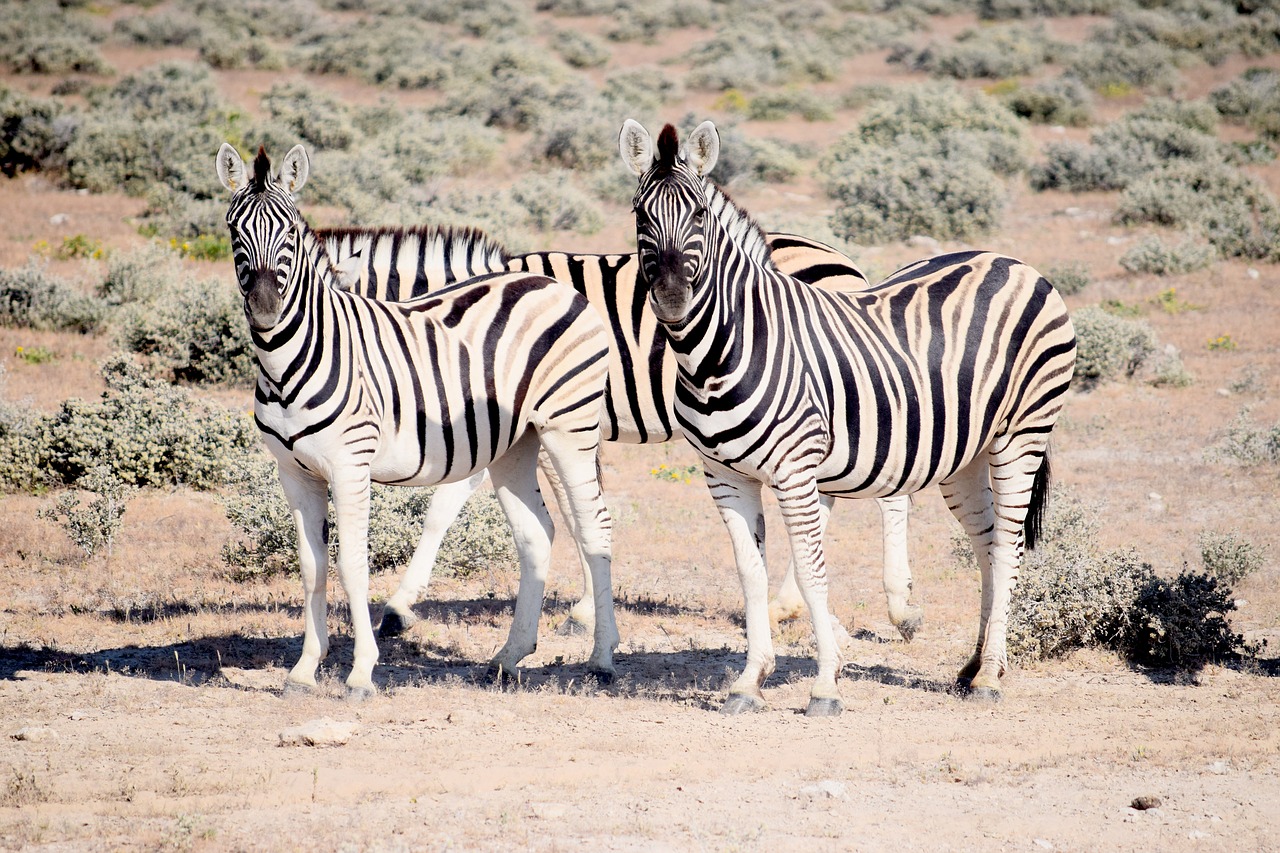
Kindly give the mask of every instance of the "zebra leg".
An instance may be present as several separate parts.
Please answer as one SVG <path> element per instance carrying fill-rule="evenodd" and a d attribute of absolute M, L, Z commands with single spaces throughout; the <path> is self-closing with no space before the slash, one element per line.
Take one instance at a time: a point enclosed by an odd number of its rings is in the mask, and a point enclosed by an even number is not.
<path fill-rule="evenodd" d="M 569 511 L 567 516 L 580 556 L 589 567 L 591 581 L 588 587 L 594 602 L 593 631 L 593 649 L 587 669 L 607 684 L 616 676 L 612 655 L 620 641 L 615 616 L 611 577 L 611 545 L 612 521 L 602 493 L 597 463 L 599 446 L 598 432 L 585 433 L 573 431 L 547 430 L 541 434 L 541 442 L 563 488 Z M 590 435 L 590 441 L 584 444 L 585 435 Z"/>
<path fill-rule="evenodd" d="M 530 431 L 488 467 L 497 498 L 509 522 L 520 563 L 520 580 L 512 623 L 506 643 L 489 663 L 489 675 L 501 681 L 515 677 L 519 663 L 536 649 L 538 628 L 554 529 L 538 486 L 536 467 L 538 444 L 536 436 Z"/>
<path fill-rule="evenodd" d="M 727 472 L 716 471 L 708 464 L 704 471 L 710 493 L 728 530 L 743 591 L 747 641 L 747 655 L 743 671 L 731 686 L 721 712 L 730 715 L 763 709 L 765 705 L 761 687 L 765 679 L 774 671 L 776 662 L 770 629 L 767 600 L 768 596 L 768 581 L 761 550 L 764 542 L 764 519 L 760 485 L 757 481 Z"/>
<path fill-rule="evenodd" d="M 993 602 L 992 551 L 995 527 L 995 507 L 991 489 L 989 465 L 986 456 L 979 456 L 939 486 L 948 507 L 968 534 L 980 569 L 982 594 L 978 636 L 974 653 L 957 675 L 957 685 L 963 689 L 969 689 L 982 664 L 983 651 Z"/>
<path fill-rule="evenodd" d="M 907 550 L 907 527 L 910 503 L 909 495 L 892 496 L 876 500 L 882 516 L 883 566 L 883 584 L 886 596 L 890 620 L 907 642 L 911 641 L 923 622 L 923 608 L 909 604 L 912 587 L 912 579 Z"/>
<path fill-rule="evenodd" d="M 1001 696 L 1000 680 L 1007 668 L 1007 627 L 1011 597 L 1018 578 L 1024 550 L 1024 525 L 1032 499 L 1033 485 L 1037 472 L 1045 461 L 1046 443 L 1041 432 L 1026 436 L 1005 437 L 989 452 L 995 523 L 990 554 L 991 591 L 984 595 L 984 602 L 989 601 L 988 617 L 979 639 L 980 665 L 970 683 L 970 696 L 997 702 Z"/>
<path fill-rule="evenodd" d="M 583 595 L 571 608 L 568 617 L 560 629 L 560 633 L 574 635 L 593 632 L 595 620 L 595 604 L 590 561 L 582 548 L 579 532 L 576 527 L 576 519 L 569 502 L 569 498 L 562 481 L 544 450 L 539 456 L 539 468 L 549 485 L 561 515 L 568 526 L 578 552 L 580 564 L 583 572 Z"/>
<path fill-rule="evenodd" d="M 777 593 L 769 605 L 769 615 L 772 624 L 797 618 L 805 611 L 806 605 L 795 579 L 795 566 L 794 559 L 789 559 L 786 573 Z M 828 518 L 835 499 L 826 495 L 819 495 L 822 511 Z M 824 530 L 826 526 L 826 518 L 823 522 Z M 763 550 L 763 540 L 761 544 Z"/>
<path fill-rule="evenodd" d="M 829 512 L 824 509 L 818 492 L 816 479 L 808 472 L 787 481 L 780 481 L 772 487 L 787 529 L 797 584 L 810 612 L 817 649 L 818 674 L 811 689 L 811 696 L 806 716 L 836 716 L 844 709 L 837 685 L 837 679 L 842 663 L 828 606 L 828 583 L 826 575 L 823 537 Z"/>
<path fill-rule="evenodd" d="M 328 651 L 326 586 L 328 566 L 328 531 L 327 527 L 328 485 L 322 480 L 316 479 L 282 464 L 279 470 L 280 481 L 290 507 L 296 529 L 304 599 L 304 636 L 301 656 L 288 675 L 285 686 L 286 693 L 296 689 L 307 690 L 316 688 L 316 669 Z"/>
<path fill-rule="evenodd" d="M 338 536 L 337 571 L 349 603 L 354 647 L 352 666 L 346 681 L 348 698 L 358 700 L 371 696 L 377 691 L 371 676 L 379 654 L 369 609 L 368 535 L 370 503 L 370 479 L 367 465 L 349 465 L 337 467 L 338 475 L 332 485 L 332 492 Z"/>
<path fill-rule="evenodd" d="M 424 594 L 429 584 L 442 540 L 469 498 L 480 486 L 487 475 L 485 471 L 480 471 L 465 480 L 437 486 L 432 495 L 423 523 L 423 531 L 406 571 L 397 589 L 385 604 L 378 636 L 387 637 L 401 635 L 419 620 L 411 608 Z"/>

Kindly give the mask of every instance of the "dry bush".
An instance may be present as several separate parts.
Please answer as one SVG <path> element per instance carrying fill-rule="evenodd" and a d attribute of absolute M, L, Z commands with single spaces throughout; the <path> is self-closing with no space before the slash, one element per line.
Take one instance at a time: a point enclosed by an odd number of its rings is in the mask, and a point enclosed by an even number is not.
<path fill-rule="evenodd" d="M 1079 387 L 1092 388 L 1101 382 L 1133 375 L 1145 364 L 1157 348 L 1157 336 L 1147 320 L 1120 318 L 1096 306 L 1087 306 L 1072 312 L 1072 322 L 1076 333 L 1077 353 L 1074 380 Z"/>
<path fill-rule="evenodd" d="M 931 43 L 919 49 L 904 45 L 896 47 L 887 58 L 890 63 L 899 63 L 913 70 L 927 72 L 934 76 L 961 80 L 979 78 L 999 79 L 1031 74 L 1054 57 L 1055 46 L 1040 26 L 1029 27 L 1018 24 L 987 26 L 963 31 L 950 43 Z"/>

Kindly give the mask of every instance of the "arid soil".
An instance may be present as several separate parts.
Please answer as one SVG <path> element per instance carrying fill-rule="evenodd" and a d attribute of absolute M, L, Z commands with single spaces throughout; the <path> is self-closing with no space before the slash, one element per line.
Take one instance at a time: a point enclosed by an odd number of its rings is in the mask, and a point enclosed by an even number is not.
<path fill-rule="evenodd" d="M 1013 668 L 1000 704 L 971 704 L 949 691 L 977 628 L 978 580 L 952 557 L 953 522 L 935 491 L 918 496 L 912 512 L 910 551 L 926 625 L 908 645 L 888 623 L 879 581 L 879 515 L 868 501 L 838 505 L 829 538 L 833 610 L 844 625 L 843 717 L 810 721 L 802 715 L 815 665 L 805 619 L 777 628 L 778 671 L 765 685 L 766 711 L 729 719 L 716 711 L 744 656 L 741 595 L 726 536 L 700 478 L 671 483 L 651 471 L 696 462 L 685 445 L 605 448 L 605 487 L 615 522 L 614 579 L 622 636 L 616 684 L 601 687 L 585 675 L 589 638 L 558 633 L 581 582 L 567 537 L 558 540 L 539 646 L 514 686 L 488 684 L 483 665 L 505 640 L 516 584 L 514 572 L 435 580 L 408 635 L 381 643 L 377 696 L 359 705 L 342 698 L 351 647 L 344 595 L 330 577 L 332 649 L 317 696 L 282 695 L 285 674 L 301 650 L 301 587 L 296 579 L 229 580 L 219 554 L 233 533 L 216 497 L 183 489 L 135 496 L 113 555 L 84 564 L 57 525 L 35 518 L 49 495 L 0 496 L 0 849 L 387 850 L 1280 850 L 1280 481 L 1275 466 L 1246 468 L 1204 456 L 1244 405 L 1260 425 L 1280 421 L 1280 267 L 1232 262 L 1168 280 L 1125 274 L 1116 261 L 1141 233 L 1109 224 L 1115 195 L 1016 192 L 1003 229 L 982 244 L 1045 268 L 1081 260 L 1094 283 L 1067 302 L 1074 308 L 1113 298 L 1140 305 L 1164 343 L 1176 345 L 1196 381 L 1188 388 L 1155 388 L 1137 379 L 1072 393 L 1054 440 L 1057 480 L 1103 507 L 1102 546 L 1134 548 L 1164 574 L 1199 565 L 1198 533 L 1231 529 L 1270 550 L 1262 569 L 1239 584 L 1233 624 L 1250 642 L 1270 641 L 1258 660 L 1186 675 L 1135 668 L 1109 653 L 1084 651 L 1062 660 Z M 20 265 L 35 244 L 81 232 L 117 249 L 141 242 L 129 218 L 142 209 L 138 199 L 78 195 L 31 177 L 0 182 L 0 266 Z M 10 371 L 4 393 L 49 411 L 65 397 L 99 392 L 95 363 L 113 349 L 110 339 L 0 328 L 0 354 Z M 757 215 L 822 214 L 826 202 L 808 177 L 792 185 L 745 188 L 734 197 Z M 936 248 L 929 243 L 868 249 L 858 260 L 876 277 Z M 603 232 L 562 248 L 627 251 L 630 235 L 622 210 Z M 1232 64 L 1187 74 L 1197 96 L 1244 67 Z M 849 127 L 852 115 L 799 129 L 824 146 Z M 1195 310 L 1166 314 L 1148 301 L 1169 286 Z M 784 564 L 781 526 L 771 517 L 769 550 L 775 583 Z M 878 54 L 850 62 L 850 74 L 896 75 Z M 229 91 L 260 92 L 254 72 L 222 75 Z M 19 346 L 54 350 L 57 360 L 35 365 L 13 357 Z M 372 578 L 375 615 L 398 578 L 390 573 Z M 249 389 L 218 389 L 218 400 L 247 409 Z M 319 746 L 298 742 L 297 728 L 322 722 Z M 1234 351 L 1210 351 L 1206 341 L 1227 333 L 1239 344 Z M 1253 170 L 1280 192 L 1280 166 Z M 88 277 L 81 262 L 64 262 L 57 272 Z M 229 280 L 230 262 L 197 269 Z M 1253 371 L 1250 392 L 1228 390 Z M 1036 128 L 1041 144 L 1062 132 Z"/>

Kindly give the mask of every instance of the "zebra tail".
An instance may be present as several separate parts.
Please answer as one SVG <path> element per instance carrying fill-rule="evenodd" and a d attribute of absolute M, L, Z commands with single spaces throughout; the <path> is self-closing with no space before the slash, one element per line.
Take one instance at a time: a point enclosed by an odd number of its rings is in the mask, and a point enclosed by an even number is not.
<path fill-rule="evenodd" d="M 1028 550 L 1034 549 L 1041 538 L 1046 520 L 1051 482 L 1051 470 L 1049 454 L 1047 448 L 1033 481 L 1026 518 L 1024 524 L 1024 533 L 1025 543 Z"/>

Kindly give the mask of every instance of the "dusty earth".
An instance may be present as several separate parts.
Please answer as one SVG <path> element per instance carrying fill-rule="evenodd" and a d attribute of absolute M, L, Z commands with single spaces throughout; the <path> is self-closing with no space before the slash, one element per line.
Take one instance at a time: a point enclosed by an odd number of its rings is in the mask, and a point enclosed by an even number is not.
<path fill-rule="evenodd" d="M 295 578 L 233 582 L 218 556 L 232 533 L 215 496 L 179 489 L 135 496 L 113 555 L 84 564 L 59 528 L 34 516 L 49 495 L 0 496 L 0 848 L 12 849 L 1059 850 L 1280 850 L 1280 568 L 1278 470 L 1209 460 L 1204 454 L 1244 405 L 1260 425 L 1278 420 L 1280 268 L 1231 262 L 1169 280 L 1125 274 L 1116 260 L 1142 233 L 1110 225 L 1115 195 L 1038 193 L 1016 189 L 1003 229 L 983 244 L 1046 268 L 1081 260 L 1094 282 L 1068 303 L 1073 308 L 1115 298 L 1136 305 L 1197 378 L 1189 388 L 1154 388 L 1138 379 L 1072 395 L 1054 439 L 1058 480 L 1103 508 L 1102 546 L 1135 548 L 1163 573 L 1198 564 L 1198 533 L 1231 529 L 1270 550 L 1262 569 L 1237 586 L 1233 625 L 1251 641 L 1270 641 L 1258 660 L 1206 669 L 1194 677 L 1138 669 L 1099 651 L 1012 669 L 1002 704 L 971 704 L 948 691 L 975 633 L 979 582 L 951 556 L 954 525 L 936 493 L 920 495 L 912 512 L 911 554 L 926 627 L 907 645 L 888 623 L 879 586 L 879 515 L 868 502 L 838 506 L 829 539 L 833 610 L 844 624 L 843 717 L 813 721 L 803 717 L 814 649 L 804 621 L 778 627 L 779 670 L 766 685 L 767 711 L 731 719 L 715 712 L 744 655 L 740 593 L 726 537 L 699 478 L 676 483 L 653 474 L 695 462 L 684 445 L 605 448 L 606 489 L 615 521 L 614 576 L 622 636 L 616 684 L 601 687 L 585 676 L 588 639 L 557 633 L 579 584 L 567 541 L 558 541 L 540 644 L 515 685 L 501 690 L 484 680 L 484 663 L 504 641 L 516 583 L 511 572 L 435 581 L 408 636 L 380 643 L 379 695 L 359 705 L 342 698 L 351 647 L 341 590 L 331 591 L 333 648 L 317 696 L 281 695 L 285 674 L 301 650 L 301 589 Z M 114 249 L 135 245 L 139 200 L 71 194 L 40 177 L 0 182 L 0 265 L 20 265 L 36 243 L 83 233 Z M 96 362 L 112 350 L 111 340 L 0 328 L 8 396 L 51 410 L 65 397 L 97 394 Z M 809 177 L 790 185 L 743 188 L 734 197 L 762 218 L 823 214 L 824 201 Z M 624 211 L 591 238 L 551 235 L 550 248 L 629 250 Z M 803 135 L 827 146 L 857 118 L 844 111 L 835 122 L 796 126 L 743 124 L 745 132 Z M 929 243 L 868 249 L 857 259 L 876 276 L 935 248 Z M 851 60 L 846 80 L 916 79 L 873 55 Z M 1189 70 L 1186 95 L 1197 96 L 1240 73 L 1245 63 Z M 220 74 L 227 91 L 248 98 L 272 84 L 264 71 Z M 1194 310 L 1165 314 L 1148 300 L 1171 286 Z M 110 55 L 121 71 L 184 52 Z M 46 346 L 57 359 L 36 365 L 14 357 L 18 347 Z M 6 84 L 47 93 L 53 80 L 11 77 Z M 297 728 L 322 722 L 319 745 L 298 744 Z M 247 388 L 215 391 L 226 404 L 248 406 Z M 375 612 L 397 577 L 373 577 Z M 1206 341 L 1227 333 L 1239 344 L 1234 351 L 1210 351 Z M 81 262 L 53 263 L 56 272 L 93 278 Z M 1106 118 L 1135 106 L 1137 100 L 1101 103 Z M 1280 166 L 1253 169 L 1280 192 Z M 230 276 L 230 264 L 196 266 L 199 275 Z M 778 531 L 769 544 L 775 574 L 783 565 Z M 1036 141 L 1087 133 L 1036 128 Z M 356 83 L 314 80 L 356 97 Z M 708 106 L 694 94 L 671 115 Z"/>

